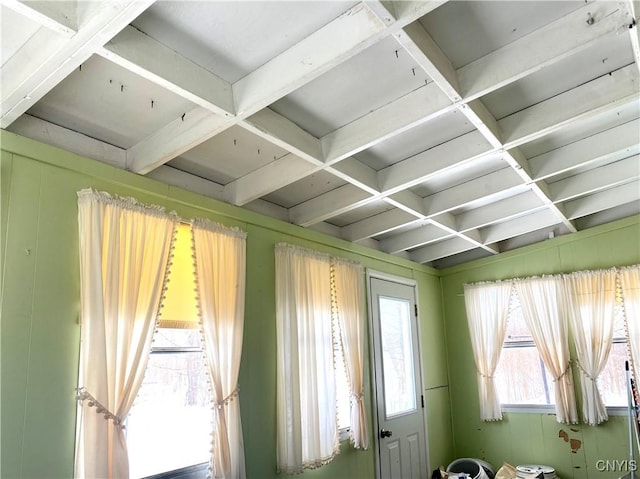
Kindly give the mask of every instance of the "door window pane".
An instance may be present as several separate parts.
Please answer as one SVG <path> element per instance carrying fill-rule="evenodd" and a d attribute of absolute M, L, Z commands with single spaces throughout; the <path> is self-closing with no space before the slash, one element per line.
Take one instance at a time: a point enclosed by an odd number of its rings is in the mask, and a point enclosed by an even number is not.
<path fill-rule="evenodd" d="M 399 415 L 416 409 L 416 398 L 415 379 L 413 363 L 413 350 L 410 305 L 409 301 L 380 297 L 379 302 L 381 338 L 384 382 L 385 410 L 386 418 Z"/>

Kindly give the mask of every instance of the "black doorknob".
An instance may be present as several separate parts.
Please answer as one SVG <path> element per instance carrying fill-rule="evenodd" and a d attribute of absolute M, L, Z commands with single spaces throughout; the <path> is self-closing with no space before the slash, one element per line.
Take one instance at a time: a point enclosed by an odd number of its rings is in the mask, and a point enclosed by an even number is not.
<path fill-rule="evenodd" d="M 380 433 L 380 437 L 382 438 L 391 437 L 392 435 L 392 431 L 383 429 L 381 429 Z"/>

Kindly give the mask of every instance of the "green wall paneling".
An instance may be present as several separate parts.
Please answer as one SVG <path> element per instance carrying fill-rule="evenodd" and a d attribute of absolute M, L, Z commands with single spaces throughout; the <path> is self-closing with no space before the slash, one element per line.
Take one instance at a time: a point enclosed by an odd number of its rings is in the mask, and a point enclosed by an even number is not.
<path fill-rule="evenodd" d="M 608 422 L 595 427 L 582 424 L 568 426 L 557 423 L 555 414 L 517 413 L 505 413 L 503 422 L 480 422 L 475 367 L 469 339 L 463 292 L 463 284 L 481 281 L 491 281 L 545 274 L 552 274 L 640 263 L 640 215 L 509 252 L 443 270 L 441 278 L 451 395 L 452 418 L 456 457 L 480 457 L 498 467 L 505 461 L 515 465 L 527 463 L 549 464 L 555 468 L 562 479 L 618 478 L 622 473 L 600 471 L 595 467 L 598 460 L 622 460 L 628 457 L 627 432 L 624 416 L 611 416 Z M 580 392 L 577 386 L 576 393 L 580 402 Z"/>
<path fill-rule="evenodd" d="M 124 196 L 132 196 L 143 203 L 157 204 L 176 211 L 183 218 L 204 217 L 247 230 L 247 289 L 242 361 L 240 371 L 241 407 L 248 478 L 278 478 L 275 469 L 275 348 L 274 244 L 283 241 L 358 260 L 367 268 L 416 279 L 420 295 L 420 318 L 422 325 L 422 341 L 428 345 L 424 352 L 425 376 L 429 384 L 447 385 L 446 354 L 438 272 L 427 267 L 282 222 L 97 162 L 2 131 L 2 211 L 3 279 L 0 363 L 2 368 L 2 478 L 67 478 L 72 476 L 76 405 L 75 396 L 80 327 L 78 323 L 79 289 L 76 191 L 89 187 Z M 314 471 L 305 472 L 304 477 L 367 479 L 374 476 L 374 451 L 356 451 L 345 441 L 338 457 L 332 464 Z M 427 392 L 427 413 L 436 419 L 429 422 L 429 435 L 435 434 L 438 444 L 430 450 L 438 462 L 451 461 L 453 450 L 449 404 L 446 387 L 436 392 Z M 367 404 L 371 405 L 371 387 L 367 361 L 365 388 Z"/>

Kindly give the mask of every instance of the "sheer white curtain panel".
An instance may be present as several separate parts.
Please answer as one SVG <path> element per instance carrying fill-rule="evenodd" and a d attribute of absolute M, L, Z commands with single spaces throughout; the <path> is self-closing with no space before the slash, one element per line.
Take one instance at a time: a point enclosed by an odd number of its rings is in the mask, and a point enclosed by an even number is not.
<path fill-rule="evenodd" d="M 614 330 L 616 275 L 615 270 L 580 272 L 564 276 L 567 311 L 573 334 L 576 351 L 582 395 L 582 417 L 585 424 L 596 425 L 608 419 L 607 411 L 598 388 L 597 378 L 605 367 L 612 347 Z"/>
<path fill-rule="evenodd" d="M 367 427 L 367 420 L 364 396 L 364 343 L 365 339 L 364 316 L 364 293 L 363 270 L 362 266 L 356 263 L 336 259 L 332 260 L 335 302 L 335 313 L 340 324 L 342 343 L 349 382 L 351 398 L 351 418 L 350 439 L 356 449 L 367 449 L 369 442 Z"/>
<path fill-rule="evenodd" d="M 500 357 L 505 335 L 509 310 L 512 285 L 509 281 L 500 283 L 464 285 L 465 304 L 472 348 L 476 365 L 481 419 L 485 421 L 494 421 L 502 419 L 500 401 L 497 394 L 494 378 L 494 373 Z"/>
<path fill-rule="evenodd" d="M 625 323 L 627 334 L 628 343 L 636 386 L 640 387 L 640 265 L 634 265 L 619 269 L 619 275 Z"/>
<path fill-rule="evenodd" d="M 336 407 L 336 392 L 333 351 L 330 276 L 330 256 L 284 244 L 277 244 L 275 251 L 276 290 L 277 380 L 277 468 L 279 472 L 288 474 L 299 473 L 308 468 L 317 468 L 331 461 L 339 450 L 339 442 Z"/>
<path fill-rule="evenodd" d="M 515 281 L 515 288 L 525 321 L 531 333 L 545 366 L 554 378 L 555 386 L 556 416 L 558 423 L 575 424 L 578 420 L 572 377 L 568 344 L 567 323 L 562 278 L 558 277 L 542 277 Z"/>
<path fill-rule="evenodd" d="M 246 255 L 246 234 L 236 229 L 229 228 L 204 220 L 194 220 L 192 224 L 193 244 L 198 298 L 204 342 L 205 354 L 212 395 L 212 453 L 210 461 L 210 475 L 217 479 L 244 479 L 246 474 L 239 399 L 238 378 L 242 347 L 244 314 Z"/>
<path fill-rule="evenodd" d="M 129 478 L 128 458 L 123 423 L 133 403 L 143 378 L 165 280 L 173 233 L 177 222 L 177 216 L 166 214 L 160 207 L 147 207 L 130 198 L 120 198 L 88 190 L 78 192 L 80 253 L 81 335 L 75 463 L 75 478 Z"/>

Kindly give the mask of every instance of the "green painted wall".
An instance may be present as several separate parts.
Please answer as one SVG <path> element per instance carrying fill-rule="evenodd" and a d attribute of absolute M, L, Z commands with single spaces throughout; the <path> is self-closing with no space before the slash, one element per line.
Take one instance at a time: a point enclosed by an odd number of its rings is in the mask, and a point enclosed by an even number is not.
<path fill-rule="evenodd" d="M 358 260 L 367 268 L 414 279 L 418 282 L 430 458 L 433 465 L 446 464 L 454 457 L 443 317 L 439 273 L 429 268 L 237 208 L 2 131 L 0 212 L 1 310 L 0 324 L 1 478 L 72 478 L 76 407 L 75 398 L 79 344 L 79 284 L 76 191 L 89 187 L 136 198 L 142 202 L 162 205 L 184 217 L 205 217 L 247 230 L 247 286 L 243 356 L 240 373 L 241 406 L 248 477 L 258 479 L 275 477 L 275 305 L 273 247 L 276 242 L 286 241 Z M 369 478 L 374 476 L 374 456 L 372 451 L 360 452 L 345 444 L 339 457 L 330 465 L 303 475 L 315 478 Z M 367 405 L 371 404 L 370 384 L 367 379 Z"/>
<path fill-rule="evenodd" d="M 505 461 L 514 465 L 531 463 L 552 465 L 562 479 L 616 478 L 624 474 L 598 471 L 596 465 L 597 460 L 628 459 L 627 421 L 625 416 L 611 416 L 608 422 L 596 427 L 581 424 L 569 427 L 558 424 L 553 414 L 507 413 L 501 422 L 480 422 L 476 377 L 466 320 L 462 284 L 480 281 L 490 281 L 544 274 L 550 274 L 640 263 L 640 217 L 636 216 L 518 250 L 443 270 L 441 279 L 448 351 L 453 426 L 456 457 L 472 457 L 481 458 L 498 467 Z M 560 436 L 562 430 L 581 445 L 574 441 L 574 448 Z"/>

